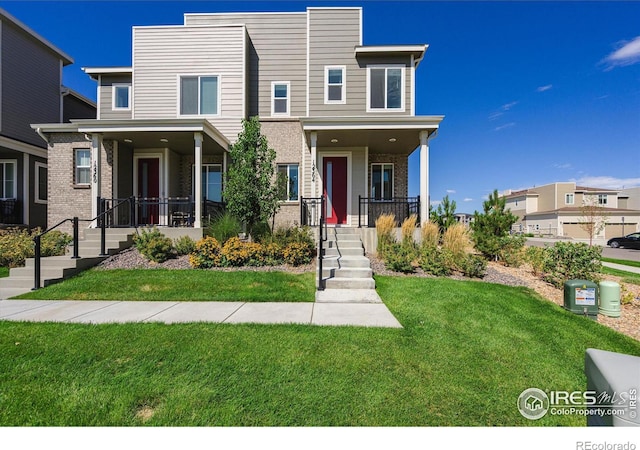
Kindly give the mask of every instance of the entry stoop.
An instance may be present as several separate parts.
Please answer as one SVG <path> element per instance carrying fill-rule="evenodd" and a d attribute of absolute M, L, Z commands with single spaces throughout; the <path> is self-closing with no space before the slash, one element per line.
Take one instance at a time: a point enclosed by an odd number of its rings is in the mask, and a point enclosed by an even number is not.
<path fill-rule="evenodd" d="M 109 256 L 117 253 L 131 246 L 133 242 L 133 235 L 135 231 L 131 229 L 106 229 L 105 251 L 106 255 L 100 255 L 100 229 L 86 229 L 84 233 L 84 238 L 79 241 L 79 259 L 71 259 L 72 249 L 64 256 L 41 257 L 40 285 L 44 287 L 64 280 L 100 263 Z M 35 269 L 35 258 L 27 258 L 24 267 L 10 269 L 9 277 L 0 279 L 0 299 L 5 299 L 28 292 L 34 287 Z"/>
<path fill-rule="evenodd" d="M 316 302 L 343 302 L 382 303 L 376 291 L 370 261 L 365 255 L 363 245 L 357 230 L 350 228 L 328 228 L 328 239 L 325 244 L 325 256 L 323 260 L 323 267 L 322 280 L 325 290 L 316 292 Z"/>

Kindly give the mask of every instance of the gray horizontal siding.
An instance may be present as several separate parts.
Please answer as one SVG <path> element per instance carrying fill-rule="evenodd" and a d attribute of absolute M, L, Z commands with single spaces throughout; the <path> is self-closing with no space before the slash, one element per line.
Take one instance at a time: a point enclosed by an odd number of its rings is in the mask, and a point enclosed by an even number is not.
<path fill-rule="evenodd" d="M 135 119 L 154 119 L 178 117 L 179 75 L 219 75 L 221 79 L 221 105 L 220 116 L 210 118 L 211 122 L 229 139 L 235 139 L 244 113 L 243 102 L 244 73 L 245 31 L 241 25 L 215 28 L 199 27 L 146 27 L 134 28 L 133 39 L 133 65 L 134 69 L 133 92 L 133 113 Z"/>
<path fill-rule="evenodd" d="M 67 95 L 63 97 L 63 122 L 70 122 L 71 119 L 96 119 L 96 108 L 72 95 Z"/>
<path fill-rule="evenodd" d="M 248 91 L 248 115 L 259 115 L 266 118 L 271 115 L 271 83 L 275 81 L 289 81 L 291 90 L 291 117 L 298 117 L 306 115 L 306 41 L 307 15 L 303 14 L 281 13 L 283 14 L 239 14 L 185 15 L 186 25 L 208 25 L 245 24 L 250 39 Z"/>
<path fill-rule="evenodd" d="M 2 135 L 37 146 L 45 147 L 45 143 L 30 127 L 30 123 L 51 123 L 60 122 L 61 83 L 60 76 L 60 58 L 32 37 L 27 35 L 10 23 L 2 22 L 0 39 L 2 47 L 1 55 L 2 109 Z"/>
<path fill-rule="evenodd" d="M 132 111 L 113 110 L 113 83 L 132 83 L 132 76 L 128 75 L 102 75 L 100 78 L 100 84 L 98 89 L 100 112 L 100 119 L 132 119 Z"/>

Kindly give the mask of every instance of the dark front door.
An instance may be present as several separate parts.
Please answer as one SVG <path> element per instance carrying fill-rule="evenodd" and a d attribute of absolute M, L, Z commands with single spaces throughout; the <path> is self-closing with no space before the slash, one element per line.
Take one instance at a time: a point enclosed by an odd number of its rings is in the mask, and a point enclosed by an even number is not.
<path fill-rule="evenodd" d="M 159 191 L 160 187 L 159 178 L 159 158 L 139 158 L 138 162 L 137 185 L 139 202 L 138 215 L 138 223 L 144 225 L 159 224 Z"/>
<path fill-rule="evenodd" d="M 347 224 L 347 157 L 325 157 L 323 160 L 323 169 L 324 193 L 327 199 L 327 224 Z"/>

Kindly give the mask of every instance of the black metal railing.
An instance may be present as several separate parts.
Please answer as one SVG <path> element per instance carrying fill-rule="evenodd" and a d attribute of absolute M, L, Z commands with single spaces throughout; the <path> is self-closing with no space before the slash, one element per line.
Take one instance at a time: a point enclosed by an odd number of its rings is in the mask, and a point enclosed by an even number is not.
<path fill-rule="evenodd" d="M 375 227 L 375 222 L 378 217 L 384 214 L 393 214 L 397 222 L 401 223 L 413 214 L 417 215 L 417 223 L 421 224 L 420 211 L 420 196 L 414 197 L 395 197 L 383 200 L 367 197 L 359 196 L 358 223 L 358 227 Z"/>
<path fill-rule="evenodd" d="M 40 288 L 41 274 L 41 240 L 43 236 L 67 222 L 72 222 L 73 230 L 73 252 L 72 259 L 79 259 L 79 253 L 78 247 L 79 243 L 79 228 L 78 224 L 79 220 L 77 216 L 71 219 L 65 219 L 52 227 L 51 227 L 37 235 L 33 237 L 34 245 L 34 286 L 31 290 L 36 290 Z"/>
<path fill-rule="evenodd" d="M 326 200 L 324 196 L 319 197 L 301 197 L 300 202 L 301 202 L 300 221 L 301 226 L 317 227 L 318 231 L 318 248 L 317 252 L 318 262 L 318 281 L 317 290 L 324 290 L 323 276 L 322 275 L 323 269 L 324 243 L 327 239 L 326 208 Z"/>
<path fill-rule="evenodd" d="M 20 204 L 18 200 L 13 198 L 8 199 L 0 199 L 0 224 L 21 224 L 22 222 L 20 211 Z"/>

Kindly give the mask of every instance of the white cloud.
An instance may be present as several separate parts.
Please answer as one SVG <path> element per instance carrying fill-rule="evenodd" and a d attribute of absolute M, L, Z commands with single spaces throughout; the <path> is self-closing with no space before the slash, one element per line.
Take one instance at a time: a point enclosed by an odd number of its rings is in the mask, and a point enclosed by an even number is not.
<path fill-rule="evenodd" d="M 505 111 L 509 111 L 511 108 L 519 103 L 518 101 L 514 101 L 509 103 L 508 103 L 501 106 L 501 110 Z"/>
<path fill-rule="evenodd" d="M 640 187 L 640 178 L 619 178 L 608 176 L 585 176 L 578 179 L 572 179 L 578 186 L 611 189 L 618 189 L 636 187 Z"/>
<path fill-rule="evenodd" d="M 442 203 L 441 202 L 440 200 L 434 200 L 430 202 L 430 205 L 433 206 L 437 206 Z"/>
<path fill-rule="evenodd" d="M 640 35 L 629 41 L 617 43 L 621 47 L 616 50 L 604 58 L 603 62 L 607 64 L 608 66 L 606 70 L 610 70 L 618 66 L 625 66 L 634 64 L 640 62 Z"/>
<path fill-rule="evenodd" d="M 471 198 L 467 198 L 469 197 L 465 198 L 464 197 L 463 202 L 471 202 L 474 200 Z"/>
<path fill-rule="evenodd" d="M 495 120 L 504 114 L 503 112 L 492 112 L 488 117 L 489 120 Z"/>
<path fill-rule="evenodd" d="M 515 123 L 513 122 L 511 122 L 497 127 L 493 130 L 496 131 L 501 131 L 501 130 L 509 128 L 515 126 Z"/>
<path fill-rule="evenodd" d="M 569 163 L 565 163 L 561 164 L 557 163 L 552 165 L 552 167 L 558 169 L 568 169 L 572 168 L 572 165 Z"/>
<path fill-rule="evenodd" d="M 538 93 L 539 92 L 543 92 L 552 89 L 553 85 L 552 84 L 548 84 L 548 85 L 541 86 L 536 89 Z"/>
<path fill-rule="evenodd" d="M 456 192 L 456 190 L 449 189 L 445 191 L 447 192 L 445 193 L 450 194 L 455 194 Z"/>

